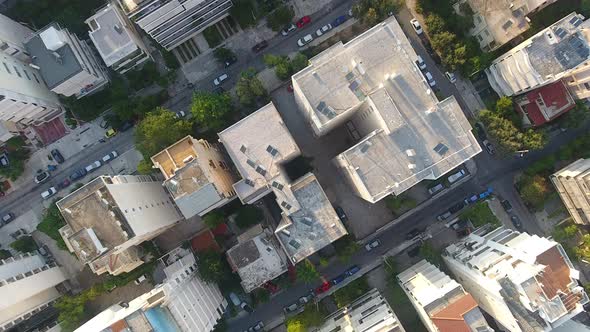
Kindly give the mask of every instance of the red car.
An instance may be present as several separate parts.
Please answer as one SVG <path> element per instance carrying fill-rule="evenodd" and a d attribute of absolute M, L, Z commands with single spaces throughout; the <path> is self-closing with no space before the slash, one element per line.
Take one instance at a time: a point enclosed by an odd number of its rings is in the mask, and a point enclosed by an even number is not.
<path fill-rule="evenodd" d="M 310 23 L 311 23 L 311 18 L 309 16 L 305 16 L 298 20 L 296 24 L 298 28 L 301 28 Z"/>
<path fill-rule="evenodd" d="M 331 288 L 332 284 L 330 282 L 326 281 L 320 286 L 315 289 L 315 293 L 318 295 L 327 291 Z"/>

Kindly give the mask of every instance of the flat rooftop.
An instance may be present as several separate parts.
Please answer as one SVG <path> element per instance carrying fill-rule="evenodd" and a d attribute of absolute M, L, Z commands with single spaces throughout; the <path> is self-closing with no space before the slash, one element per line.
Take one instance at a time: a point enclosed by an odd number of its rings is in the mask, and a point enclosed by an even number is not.
<path fill-rule="evenodd" d="M 395 19 L 391 17 L 346 44 L 338 43 L 310 60 L 309 66 L 293 76 L 293 82 L 298 86 L 311 109 L 311 122 L 320 129 L 344 117 L 365 113 L 375 119 L 362 140 L 357 144 L 337 157 L 346 166 L 373 197 L 391 193 L 399 194 L 424 179 L 436 179 L 482 151 L 471 131 L 471 127 L 455 98 L 450 97 L 442 101 L 437 99 L 415 62 L 417 55 Z"/>
<path fill-rule="evenodd" d="M 283 212 L 283 219 L 277 227 L 275 233 L 285 251 L 294 264 L 300 261 L 348 233 L 340 220 L 318 181 L 313 174 L 309 173 L 282 189 L 292 192 L 292 196 L 295 201 L 286 201 L 290 206 L 281 206 L 284 210 L 292 210 L 287 213 Z M 275 192 L 279 189 L 274 188 Z"/>
<path fill-rule="evenodd" d="M 63 29 L 56 23 L 52 23 L 38 32 L 25 42 L 26 47 L 33 59 L 32 61 L 34 65 L 38 66 L 43 78 L 49 89 L 53 89 L 65 81 L 82 71 L 82 68 L 75 55 L 70 44 L 69 38 L 66 34 L 67 30 Z M 54 51 L 47 48 L 51 47 L 58 46 L 62 45 Z"/>
<path fill-rule="evenodd" d="M 300 150 L 272 102 L 219 133 L 220 141 L 225 147 L 242 178 L 243 179 L 234 184 L 234 188 L 241 200 L 245 202 L 264 193 L 269 190 L 269 181 L 281 173 L 281 164 L 292 159 L 300 154 Z"/>
<path fill-rule="evenodd" d="M 227 254 L 228 260 L 233 268 L 239 275 L 242 281 L 242 286 L 246 292 L 250 292 L 267 282 L 274 279 L 287 271 L 287 259 L 281 247 L 272 233 L 259 227 L 257 234 L 242 242 L 228 250 Z"/>
<path fill-rule="evenodd" d="M 487 24 L 487 28 L 497 43 L 501 45 L 507 43 L 527 30 L 530 26 L 525 17 L 532 11 L 541 6 L 542 2 L 540 1 L 537 2 L 528 0 L 516 0 L 508 2 L 502 1 L 474 0 L 468 0 L 468 3 L 474 12 L 483 16 Z"/>
<path fill-rule="evenodd" d="M 107 4 L 104 8 L 100 10 L 94 15 L 86 20 L 85 23 L 90 26 L 91 30 L 89 34 L 90 37 L 107 66 L 111 66 L 139 48 L 130 34 L 127 23 L 121 15 L 116 5 L 111 4 Z"/>

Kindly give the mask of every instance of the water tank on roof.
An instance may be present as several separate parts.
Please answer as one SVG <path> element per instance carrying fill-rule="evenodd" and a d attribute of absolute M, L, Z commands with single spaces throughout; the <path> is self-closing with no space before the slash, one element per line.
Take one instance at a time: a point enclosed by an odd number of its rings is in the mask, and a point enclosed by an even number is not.
<path fill-rule="evenodd" d="M 58 30 L 54 27 L 50 27 L 44 31 L 39 34 L 46 48 L 51 51 L 56 51 L 62 47 L 66 45 L 65 39 L 62 34 L 62 32 Z"/>

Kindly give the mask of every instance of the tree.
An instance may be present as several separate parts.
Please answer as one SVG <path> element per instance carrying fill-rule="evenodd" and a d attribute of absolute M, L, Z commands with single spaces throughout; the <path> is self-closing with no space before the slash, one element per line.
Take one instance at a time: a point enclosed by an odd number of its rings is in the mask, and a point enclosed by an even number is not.
<path fill-rule="evenodd" d="M 488 110 L 482 110 L 479 114 L 481 120 L 487 127 L 488 131 L 500 145 L 501 148 L 507 152 L 512 152 L 525 149 L 533 150 L 542 148 L 546 142 L 546 138 L 544 132 L 529 130 L 522 132 L 509 120 L 500 116 L 497 112 L 492 112 Z"/>
<path fill-rule="evenodd" d="M 428 32 L 431 34 L 438 34 L 446 31 L 446 26 L 444 21 L 439 15 L 433 14 L 429 14 L 425 19 L 425 23 L 428 28 Z"/>
<path fill-rule="evenodd" d="M 362 16 L 361 21 L 366 24 L 372 26 L 378 23 L 379 22 L 379 18 L 377 12 L 374 8 L 369 8 L 366 13 Z"/>
<path fill-rule="evenodd" d="M 319 278 L 319 274 L 315 267 L 310 261 L 306 259 L 296 265 L 296 269 L 297 279 L 298 279 L 306 283 L 311 283 L 315 281 Z"/>
<path fill-rule="evenodd" d="M 236 224 L 239 228 L 244 229 L 248 228 L 259 223 L 263 220 L 263 216 L 262 211 L 258 208 L 252 205 L 243 205 L 237 212 L 235 220 Z"/>
<path fill-rule="evenodd" d="M 207 213 L 203 218 L 203 222 L 211 229 L 213 229 L 220 225 L 220 224 L 224 223 L 225 219 L 223 213 L 222 213 L 218 211 L 214 211 Z"/>
<path fill-rule="evenodd" d="M 422 258 L 439 267 L 441 267 L 443 261 L 442 260 L 441 254 L 438 250 L 434 248 L 430 242 L 423 242 L 419 249 L 419 254 Z"/>
<path fill-rule="evenodd" d="M 542 176 L 538 175 L 528 176 L 530 175 L 523 175 L 517 185 L 521 196 L 524 202 L 530 207 L 537 211 L 539 211 L 544 208 L 544 204 L 551 192 L 550 186 L 546 178 Z"/>
<path fill-rule="evenodd" d="M 284 26 L 292 22 L 294 16 L 294 12 L 292 8 L 286 5 L 281 5 L 273 11 L 267 16 L 267 21 L 268 27 L 274 31 L 278 31 Z"/>
<path fill-rule="evenodd" d="M 16 136 L 11 138 L 6 141 L 6 148 L 5 153 L 7 157 L 8 161 L 8 165 L 0 165 L 0 175 L 1 175 L 14 181 L 24 172 L 24 166 L 30 155 L 30 152 L 26 146 L 23 138 L 19 136 Z"/>
<path fill-rule="evenodd" d="M 587 121 L 588 117 L 590 114 L 589 109 L 584 103 L 580 101 L 576 101 L 576 106 L 561 117 L 561 126 L 567 128 L 578 128 Z"/>
<path fill-rule="evenodd" d="M 222 256 L 217 252 L 213 250 L 209 250 L 202 252 L 197 255 L 199 266 L 198 273 L 200 277 L 203 281 L 210 282 L 218 282 L 221 280 L 226 279 L 226 274 L 232 274 L 227 267 L 227 265 L 222 262 Z"/>
<path fill-rule="evenodd" d="M 385 199 L 385 203 L 389 210 L 395 215 L 399 215 L 417 206 L 417 202 L 413 199 L 408 197 L 404 194 L 398 196 L 390 195 Z"/>
<path fill-rule="evenodd" d="M 555 240 L 559 242 L 562 242 L 571 238 L 575 236 L 578 232 L 578 226 L 575 224 L 571 224 L 563 226 L 561 225 L 554 228 L 552 235 Z"/>
<path fill-rule="evenodd" d="M 245 29 L 254 25 L 258 19 L 255 14 L 254 1 L 250 0 L 236 0 L 238 1 L 233 1 L 233 5 L 230 10 L 231 17 L 236 19 L 241 28 Z"/>
<path fill-rule="evenodd" d="M 0 260 L 3 260 L 12 257 L 12 255 L 9 250 L 4 249 L 0 249 Z"/>
<path fill-rule="evenodd" d="M 306 67 L 307 67 L 309 62 L 307 56 L 302 53 L 297 53 L 293 58 L 291 61 L 292 73 L 293 74 L 298 72 Z"/>
<path fill-rule="evenodd" d="M 339 289 L 333 293 L 333 297 L 336 304 L 338 308 L 342 308 L 346 306 L 364 294 L 369 291 L 370 288 L 367 281 L 365 277 L 359 277 L 344 287 Z"/>
<path fill-rule="evenodd" d="M 158 108 L 147 115 L 137 126 L 135 136 L 136 147 L 142 154 L 146 160 L 168 146 L 191 133 L 192 126 L 190 122 L 183 120 L 176 119 L 173 113 L 163 108 Z"/>
<path fill-rule="evenodd" d="M 352 255 L 358 251 L 359 247 L 357 243 L 352 239 L 350 235 L 345 236 L 332 243 L 338 256 L 341 261 L 345 262 L 349 261 Z"/>
<path fill-rule="evenodd" d="M 225 65 L 226 61 L 230 61 L 234 59 L 236 59 L 236 57 L 235 53 L 231 50 L 225 47 L 219 47 L 214 50 L 214 56 L 215 58 L 220 64 Z"/>
<path fill-rule="evenodd" d="M 67 247 L 59 231 L 61 227 L 65 226 L 65 221 L 55 203 L 58 200 L 56 200 L 46 209 L 41 222 L 37 225 L 36 229 L 44 233 L 54 240 L 59 248 L 63 250 L 67 250 Z"/>
<path fill-rule="evenodd" d="M 229 118 L 233 111 L 233 107 L 230 96 L 226 93 L 196 92 L 193 96 L 191 107 L 191 111 L 195 121 L 201 125 L 206 127 L 211 130 L 218 130 L 224 128 L 229 119 Z"/>
<path fill-rule="evenodd" d="M 35 250 L 38 248 L 37 245 L 31 236 L 25 236 L 16 240 L 9 245 L 14 249 L 23 253 L 36 251 Z"/>
<path fill-rule="evenodd" d="M 496 102 L 495 109 L 498 114 L 504 117 L 507 117 L 515 113 L 513 102 L 512 98 L 505 96 L 499 98 Z"/>
<path fill-rule="evenodd" d="M 268 98 L 268 94 L 261 81 L 256 77 L 256 73 L 254 69 L 250 68 L 242 73 L 240 78 L 237 84 L 236 91 L 239 98 L 240 104 L 247 106 L 251 106 L 255 105 L 259 101 L 267 102 Z"/>

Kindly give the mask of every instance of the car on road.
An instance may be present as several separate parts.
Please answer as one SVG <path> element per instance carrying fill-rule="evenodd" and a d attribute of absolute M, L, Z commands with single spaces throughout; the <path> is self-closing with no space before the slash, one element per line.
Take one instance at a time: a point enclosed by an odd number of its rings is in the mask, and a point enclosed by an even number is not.
<path fill-rule="evenodd" d="M 47 246 L 48 245 L 44 245 L 40 247 L 37 250 L 38 253 L 45 257 L 48 257 L 50 254 L 50 252 Z"/>
<path fill-rule="evenodd" d="M 465 170 L 462 169 L 448 176 L 447 181 L 452 184 L 453 183 L 459 180 L 465 176 L 466 174 Z"/>
<path fill-rule="evenodd" d="M 297 28 L 294 24 L 290 24 L 286 26 L 281 30 L 281 35 L 286 36 L 291 32 L 297 29 Z"/>
<path fill-rule="evenodd" d="M 343 273 L 347 276 L 351 276 L 356 273 L 360 271 L 360 268 L 358 266 L 354 265 Z"/>
<path fill-rule="evenodd" d="M 228 79 L 229 77 L 227 73 L 223 73 L 225 74 L 222 74 L 216 78 L 215 78 L 213 82 L 215 86 L 217 86 L 221 85 L 224 81 Z"/>
<path fill-rule="evenodd" d="M 56 149 L 54 149 L 50 152 L 54 160 L 61 164 L 65 162 L 65 160 L 62 154 Z"/>
<path fill-rule="evenodd" d="M 462 210 L 466 205 L 464 201 L 462 201 L 450 207 L 448 211 L 453 214 L 458 212 Z"/>
<path fill-rule="evenodd" d="M 113 128 L 108 129 L 105 133 L 105 137 L 107 138 L 111 138 L 114 137 L 117 133 L 117 131 Z"/>
<path fill-rule="evenodd" d="M 345 280 L 347 276 L 344 274 L 342 274 L 334 278 L 330 281 L 333 285 L 336 285 L 340 283 Z"/>
<path fill-rule="evenodd" d="M 102 160 L 103 164 L 109 163 L 110 162 L 116 158 L 118 157 L 118 155 L 117 151 L 113 151 L 103 157 Z"/>
<path fill-rule="evenodd" d="M 326 281 L 325 282 L 314 290 L 316 295 L 322 294 L 323 293 L 327 291 L 331 288 L 332 284 L 330 282 Z"/>
<path fill-rule="evenodd" d="M 447 71 L 446 73 L 445 71 L 445 75 L 447 79 L 448 79 L 451 84 L 457 83 L 456 82 L 456 78 L 455 74 Z"/>
<path fill-rule="evenodd" d="M 431 73 L 429 72 L 425 72 L 424 75 L 430 87 L 434 87 L 436 84 L 436 82 L 433 77 Z"/>
<path fill-rule="evenodd" d="M 482 142 L 487 152 L 491 155 L 495 154 L 495 149 L 491 143 L 487 140 L 485 140 Z"/>
<path fill-rule="evenodd" d="M 84 169 L 82 168 L 75 171 L 69 177 L 71 181 L 74 181 L 79 179 L 83 177 L 87 174 L 87 171 Z"/>
<path fill-rule="evenodd" d="M 410 22 L 413 28 L 417 35 L 421 35 L 423 34 L 423 30 L 420 24 L 417 19 L 411 19 Z"/>
<path fill-rule="evenodd" d="M 265 40 L 262 41 L 252 47 L 252 51 L 256 53 L 257 53 L 261 51 L 267 47 L 268 47 L 268 42 Z"/>
<path fill-rule="evenodd" d="M 299 304 L 296 302 L 295 302 L 283 308 L 283 309 L 285 313 L 289 313 L 297 311 L 299 308 Z"/>
<path fill-rule="evenodd" d="M 71 182 L 70 180 L 66 178 L 67 179 L 65 179 L 57 184 L 58 189 L 63 189 L 67 187 L 71 184 Z"/>
<path fill-rule="evenodd" d="M 503 200 L 502 199 L 501 204 L 506 212 L 509 213 L 513 210 L 513 208 L 511 204 L 508 200 Z"/>
<path fill-rule="evenodd" d="M 254 332 L 255 331 L 259 331 L 263 329 L 264 327 L 264 323 L 262 321 L 258 321 L 253 327 Z"/>
<path fill-rule="evenodd" d="M 440 183 L 436 185 L 431 187 L 428 189 L 428 193 L 432 196 L 440 192 L 445 188 L 443 184 Z"/>
<path fill-rule="evenodd" d="M 50 173 L 46 171 L 43 171 L 39 172 L 39 170 L 37 175 L 36 175 L 34 179 L 35 183 L 40 184 L 41 184 L 47 181 L 50 177 Z"/>
<path fill-rule="evenodd" d="M 186 112 L 182 111 L 179 111 L 175 113 L 174 117 L 178 119 L 183 118 L 186 116 Z"/>
<path fill-rule="evenodd" d="M 312 22 L 310 16 L 303 16 L 302 18 L 298 20 L 296 24 L 298 28 L 302 28 Z"/>
<path fill-rule="evenodd" d="M 436 219 L 439 221 L 443 221 L 449 218 L 452 214 L 451 212 L 447 211 L 445 211 L 445 212 L 437 216 Z"/>
<path fill-rule="evenodd" d="M 376 239 L 375 240 L 365 245 L 365 249 L 368 251 L 370 251 L 374 249 L 375 248 L 379 247 L 381 244 L 380 240 Z"/>
<path fill-rule="evenodd" d="M 141 275 L 141 276 L 134 280 L 134 283 L 137 285 L 141 284 L 141 283 L 147 279 L 145 275 Z"/>
<path fill-rule="evenodd" d="M 310 293 L 306 295 L 299 298 L 298 301 L 300 304 L 304 305 L 310 302 L 311 302 L 314 297 L 315 296 L 313 292 L 310 292 Z"/>
<path fill-rule="evenodd" d="M 10 234 L 11 237 L 15 239 L 18 239 L 22 237 L 27 235 L 28 234 L 27 231 L 21 228 Z"/>
<path fill-rule="evenodd" d="M 41 193 L 41 197 L 45 200 L 53 196 L 57 193 L 57 191 L 55 187 L 50 187 L 49 189 Z"/>
<path fill-rule="evenodd" d="M 316 30 L 316 34 L 318 38 L 319 37 L 321 36 L 332 29 L 332 25 L 331 24 L 327 24 L 320 28 L 321 29 Z"/>
<path fill-rule="evenodd" d="M 5 213 L 2 217 L 2 224 L 7 224 L 11 222 L 15 219 L 15 215 L 13 213 L 9 212 L 7 213 Z"/>
<path fill-rule="evenodd" d="M 342 207 L 338 206 L 335 205 L 334 208 L 335 211 L 342 222 L 347 222 L 348 220 L 348 218 Z"/>
<path fill-rule="evenodd" d="M 522 228 L 522 224 L 518 216 L 514 215 L 511 216 L 511 221 L 517 230 L 523 229 Z"/>
<path fill-rule="evenodd" d="M 488 139 L 482 123 L 478 122 L 476 122 L 475 125 L 477 135 L 479 139 L 483 141 Z"/>
<path fill-rule="evenodd" d="M 253 312 L 253 309 L 245 302 L 240 299 L 235 293 L 231 292 L 229 295 L 230 299 L 234 305 L 239 307 L 249 313 Z"/>
<path fill-rule="evenodd" d="M 313 36 L 310 34 L 307 35 L 301 38 L 297 41 L 298 46 L 301 47 L 302 47 L 309 43 L 313 40 Z"/>
<path fill-rule="evenodd" d="M 99 160 L 96 161 L 85 167 L 85 171 L 88 173 L 90 173 L 96 170 L 102 166 L 102 164 Z"/>
<path fill-rule="evenodd" d="M 420 235 L 423 231 L 419 229 L 415 228 L 406 234 L 406 240 L 411 240 L 415 238 Z"/>
<path fill-rule="evenodd" d="M 348 19 L 346 15 L 343 15 L 338 17 L 330 24 L 334 27 L 336 27 L 342 24 L 343 23 Z"/>
<path fill-rule="evenodd" d="M 233 64 L 237 62 L 237 57 L 233 56 L 232 56 L 225 59 L 224 64 L 225 68 L 227 68 L 231 66 Z"/>
<path fill-rule="evenodd" d="M 416 64 L 420 70 L 425 70 L 427 67 L 423 59 L 420 55 L 418 55 L 416 60 L 415 61 Z"/>

